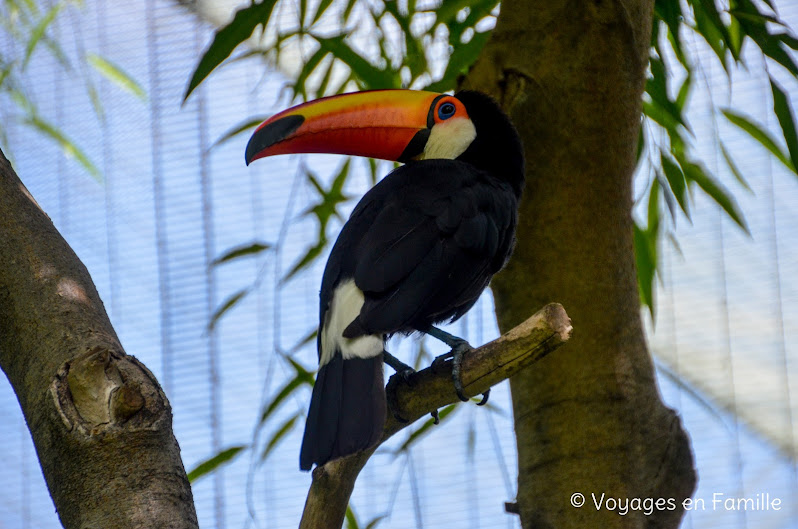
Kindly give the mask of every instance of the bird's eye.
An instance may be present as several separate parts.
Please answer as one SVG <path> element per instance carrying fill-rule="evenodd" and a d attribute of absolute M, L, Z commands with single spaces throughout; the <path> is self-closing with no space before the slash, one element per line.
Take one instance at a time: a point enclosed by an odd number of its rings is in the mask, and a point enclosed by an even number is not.
<path fill-rule="evenodd" d="M 441 120 L 445 120 L 451 117 L 455 114 L 456 110 L 455 105 L 449 102 L 445 102 L 439 107 L 438 112 L 438 116 Z"/>

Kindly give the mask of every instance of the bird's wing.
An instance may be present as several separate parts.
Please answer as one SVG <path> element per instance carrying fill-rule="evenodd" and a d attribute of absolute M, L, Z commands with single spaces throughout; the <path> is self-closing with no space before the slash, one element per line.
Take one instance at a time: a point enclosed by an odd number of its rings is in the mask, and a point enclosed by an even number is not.
<path fill-rule="evenodd" d="M 406 165 L 387 176 L 386 192 L 380 198 L 379 211 L 373 213 L 367 225 L 359 223 L 363 231 L 349 256 L 353 261 L 355 285 L 365 293 L 366 300 L 354 325 L 344 334 L 348 337 L 379 332 L 390 333 L 422 328 L 434 322 L 459 317 L 472 306 L 493 275 L 503 264 L 511 249 L 517 206 L 515 196 L 509 188 L 462 162 L 446 160 L 430 160 Z"/>

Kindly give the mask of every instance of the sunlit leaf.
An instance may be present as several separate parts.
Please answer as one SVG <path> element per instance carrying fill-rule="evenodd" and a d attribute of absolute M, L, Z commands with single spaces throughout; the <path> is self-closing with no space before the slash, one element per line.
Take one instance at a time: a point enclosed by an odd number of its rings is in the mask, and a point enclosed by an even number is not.
<path fill-rule="evenodd" d="M 264 0 L 258 3 L 254 2 L 249 6 L 238 10 L 230 23 L 217 31 L 212 42 L 201 58 L 190 80 L 183 98 L 184 103 L 194 89 L 218 66 L 229 57 L 236 47 L 249 38 L 258 26 L 267 24 L 277 0 Z"/>
<path fill-rule="evenodd" d="M 119 67 L 101 56 L 94 54 L 89 54 L 86 59 L 98 72 L 111 82 L 126 91 L 142 100 L 146 100 L 146 94 L 143 88 L 128 74 Z"/>
<path fill-rule="evenodd" d="M 31 116 L 23 120 L 24 123 L 32 127 L 45 136 L 59 144 L 66 156 L 74 158 L 82 165 L 87 172 L 99 182 L 103 181 L 100 171 L 96 167 L 82 150 L 78 148 L 76 144 L 66 137 L 64 133 L 49 123 L 36 116 Z"/>
<path fill-rule="evenodd" d="M 238 303 L 251 291 L 248 287 L 240 290 L 228 298 L 213 314 L 207 327 L 208 332 L 213 330 L 220 319 Z"/>
<path fill-rule="evenodd" d="M 64 6 L 63 2 L 59 2 L 52 6 L 41 20 L 36 25 L 32 30 L 26 46 L 21 68 L 25 70 L 38 42 L 41 40 L 49 26 L 53 21 Z"/>
<path fill-rule="evenodd" d="M 239 454 L 249 447 L 245 445 L 237 445 L 224 450 L 207 460 L 203 461 L 187 474 L 189 482 L 194 482 L 201 477 L 210 473 L 221 466 L 230 463 Z"/>
<path fill-rule="evenodd" d="M 237 259 L 242 257 L 254 255 L 261 253 L 272 248 L 271 244 L 260 242 L 256 242 L 237 247 L 230 250 L 221 256 L 213 260 L 210 264 L 211 267 Z"/>

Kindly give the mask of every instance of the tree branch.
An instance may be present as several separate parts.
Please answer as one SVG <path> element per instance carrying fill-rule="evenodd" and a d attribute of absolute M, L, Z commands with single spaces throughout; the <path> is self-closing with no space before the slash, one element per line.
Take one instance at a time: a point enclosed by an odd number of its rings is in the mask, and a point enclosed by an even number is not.
<path fill-rule="evenodd" d="M 171 427 L 171 407 L 151 371 L 123 351 L 88 272 L 16 175 L 10 164 L 0 151 L 0 346 L 0 367 L 5 372 L 17 396 L 33 439 L 43 472 L 62 524 L 68 529 L 89 527 L 194 529 L 198 527 L 191 491 Z"/>
<path fill-rule="evenodd" d="M 389 410 L 382 439 L 376 446 L 366 451 L 333 461 L 315 469 L 299 529 L 340 529 L 357 476 L 377 447 L 403 428 L 434 410 L 458 401 L 451 379 L 451 361 L 436 369 L 430 367 L 414 374 L 409 384 L 395 384 L 394 375 L 388 385 L 395 385 L 399 414 L 409 420 L 405 423 L 396 420 Z M 544 307 L 534 315 L 499 338 L 467 354 L 462 365 L 462 379 L 467 397 L 478 395 L 544 357 L 570 339 L 571 327 L 570 320 L 561 305 L 553 303 Z"/>

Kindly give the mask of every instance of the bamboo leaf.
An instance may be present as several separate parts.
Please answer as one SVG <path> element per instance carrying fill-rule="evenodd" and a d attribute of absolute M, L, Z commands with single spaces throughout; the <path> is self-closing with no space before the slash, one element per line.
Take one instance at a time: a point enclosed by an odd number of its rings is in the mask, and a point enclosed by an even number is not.
<path fill-rule="evenodd" d="M 429 418 L 423 425 L 412 432 L 407 439 L 396 451 L 397 454 L 408 449 L 435 424 L 434 418 Z M 439 419 L 441 424 L 457 407 L 457 403 L 451 404 L 439 410 Z"/>
<path fill-rule="evenodd" d="M 76 159 L 93 178 L 102 184 L 103 179 L 101 173 L 84 152 L 61 131 L 49 123 L 36 116 L 31 116 L 22 121 L 29 126 L 30 126 L 59 144 L 66 156 Z"/>
<path fill-rule="evenodd" d="M 147 97 L 143 88 L 128 74 L 119 67 L 101 56 L 92 53 L 87 56 L 87 61 L 102 75 L 108 80 L 123 90 L 128 92 L 141 100 L 146 101 Z"/>
<path fill-rule="evenodd" d="M 725 146 L 721 141 L 720 145 L 721 151 L 728 166 L 732 173 L 741 185 L 748 191 L 753 193 L 752 189 L 736 165 L 730 154 L 725 147 Z"/>
<path fill-rule="evenodd" d="M 220 319 L 249 293 L 248 287 L 240 290 L 228 298 L 213 314 L 207 328 L 208 332 L 213 330 Z"/>
<path fill-rule="evenodd" d="M 268 118 L 268 116 L 261 116 L 249 119 L 248 119 L 236 125 L 227 131 L 214 142 L 209 149 L 213 149 L 223 144 L 242 133 L 257 126 Z"/>
<path fill-rule="evenodd" d="M 270 18 L 277 0 L 264 0 L 259 3 L 254 2 L 249 6 L 238 10 L 230 23 L 217 31 L 212 42 L 204 53 L 193 73 L 183 98 L 184 103 L 196 87 L 218 66 L 229 57 L 236 47 L 249 38 L 258 26 L 265 26 Z"/>
<path fill-rule="evenodd" d="M 321 47 L 349 67 L 354 76 L 361 81 L 361 85 L 365 89 L 396 88 L 401 88 L 401 83 L 397 73 L 376 67 L 351 48 L 347 43 L 343 35 L 327 38 L 315 36 Z"/>
<path fill-rule="evenodd" d="M 63 2 L 59 2 L 52 6 L 41 20 L 36 25 L 32 30 L 28 41 L 26 47 L 21 69 L 25 70 L 34 51 L 38 43 L 44 35 L 47 29 L 64 6 Z"/>
<path fill-rule="evenodd" d="M 261 414 L 260 425 L 264 424 L 273 413 L 273 412 L 277 410 L 281 403 L 292 394 L 298 388 L 306 384 L 312 387 L 313 385 L 313 376 L 306 372 L 297 372 L 296 376 L 283 386 L 275 396 L 269 403 Z"/>
<path fill-rule="evenodd" d="M 209 266 L 212 267 L 243 257 L 248 256 L 255 255 L 272 248 L 271 244 L 259 242 L 255 242 L 249 244 L 237 247 L 227 251 L 226 253 L 212 261 Z"/>
<path fill-rule="evenodd" d="M 680 206 L 682 210 L 689 219 L 690 215 L 688 204 L 687 190 L 687 186 L 684 174 L 679 166 L 671 158 L 661 151 L 661 163 L 669 186 Z"/>
<path fill-rule="evenodd" d="M 284 422 L 280 427 L 272 436 L 268 442 L 261 455 L 260 460 L 262 462 L 266 460 L 271 453 L 277 446 L 282 439 L 292 430 L 300 415 L 301 414 L 297 413 Z"/>
<path fill-rule="evenodd" d="M 194 482 L 201 477 L 210 473 L 221 466 L 230 463 L 239 454 L 249 446 L 244 445 L 237 445 L 224 450 L 207 460 L 203 461 L 187 474 L 189 482 Z"/>
<path fill-rule="evenodd" d="M 729 109 L 726 109 L 721 111 L 729 121 L 741 129 L 758 142 L 769 151 L 780 161 L 794 173 L 796 169 L 788 157 L 776 143 L 769 133 L 751 121 L 746 117 Z"/>
<path fill-rule="evenodd" d="M 641 303 L 648 308 L 653 320 L 655 316 L 655 308 L 653 296 L 653 286 L 656 269 L 656 256 L 654 251 L 652 251 L 652 245 L 647 231 L 643 229 L 635 222 L 634 225 L 634 247 L 637 272 L 638 286 L 641 298 Z"/>
<path fill-rule="evenodd" d="M 325 237 L 307 250 L 303 256 L 280 281 L 281 285 L 287 282 L 299 272 L 310 265 L 313 261 L 319 257 L 326 246 L 327 242 Z"/>
<path fill-rule="evenodd" d="M 348 505 L 345 514 L 346 525 L 346 529 L 360 529 L 358 521 L 354 512 L 350 505 Z"/>
<path fill-rule="evenodd" d="M 788 97 L 778 84 L 771 78 L 770 81 L 774 102 L 774 111 L 779 121 L 788 150 L 792 164 L 795 169 L 798 165 L 798 135 L 792 110 Z"/>
<path fill-rule="evenodd" d="M 699 165 L 683 159 L 679 161 L 686 178 L 689 181 L 693 181 L 723 209 L 746 233 L 750 235 L 744 216 L 733 196 Z"/>

